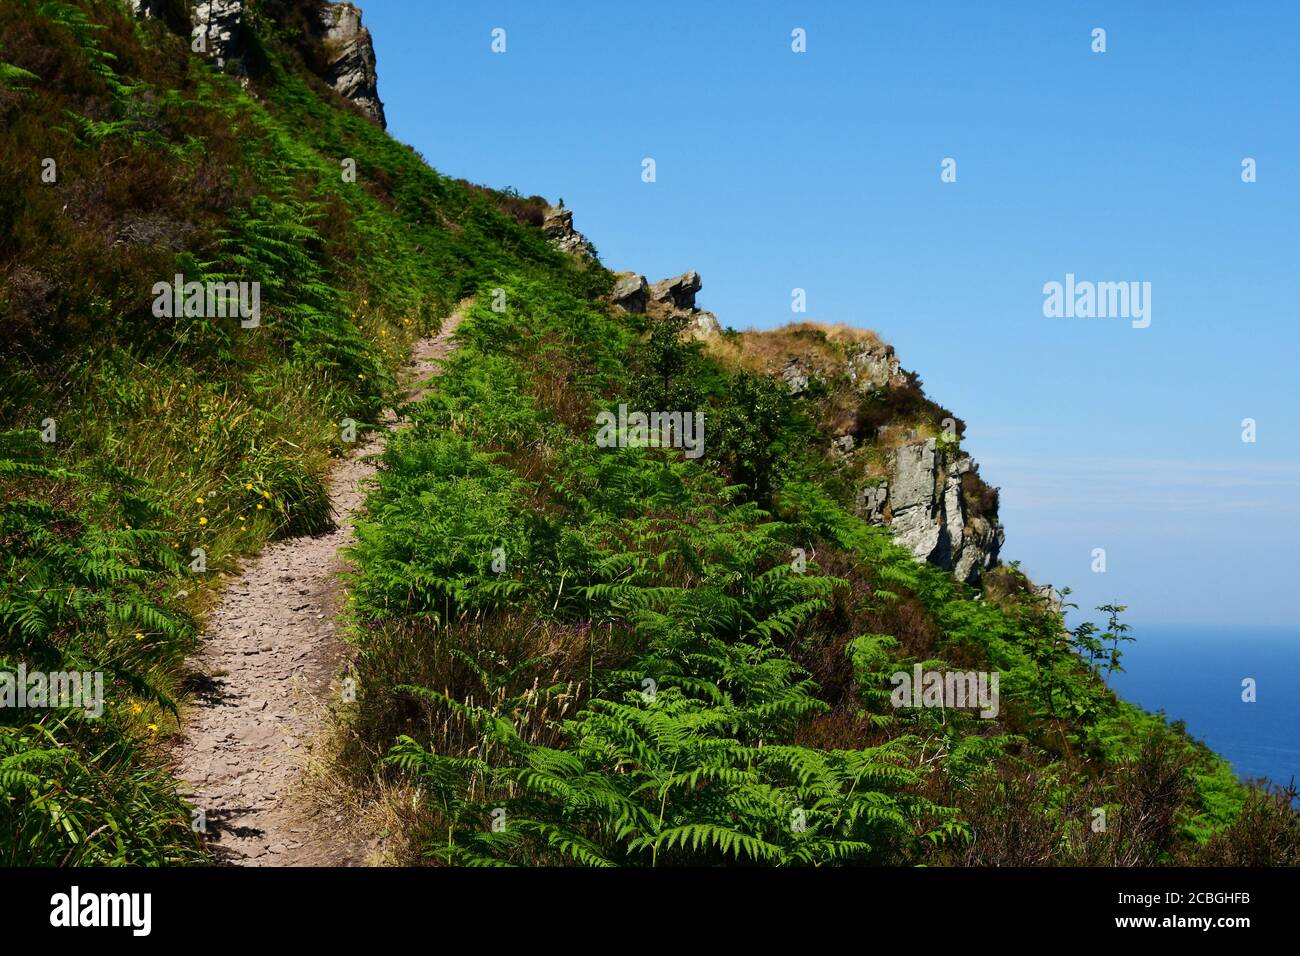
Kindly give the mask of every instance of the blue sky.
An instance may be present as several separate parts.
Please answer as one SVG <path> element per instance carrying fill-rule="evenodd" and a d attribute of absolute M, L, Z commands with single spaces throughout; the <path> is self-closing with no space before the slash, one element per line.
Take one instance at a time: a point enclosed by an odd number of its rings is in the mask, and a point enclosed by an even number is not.
<path fill-rule="evenodd" d="M 924 379 L 928 392 L 968 422 L 966 445 L 1001 492 L 1006 549 L 1036 580 L 1071 586 L 1084 607 L 1112 599 L 1130 605 L 1133 623 L 1296 624 L 1294 554 L 1300 541 L 1300 388 L 1300 58 L 1295 55 L 1300 3 L 1112 3 L 473 3 L 371 0 L 361 5 L 374 37 L 390 131 L 447 174 L 565 201 L 607 265 L 657 278 L 696 268 L 705 280 L 699 300 L 727 326 L 770 328 L 801 317 L 875 328 Z M 1151 282 L 1151 327 L 1135 330 L 1126 319 L 1043 317 L 1044 282 L 1079 279 Z M 807 290 L 808 315 L 790 314 L 792 288 Z M 1241 182 L 1242 158 L 1256 159 L 1258 182 Z M 940 182 L 943 158 L 957 160 L 957 182 Z M 1091 572 L 1093 548 L 1106 548 L 1107 573 Z M 793 28 L 806 29 L 807 53 L 790 51 Z M 506 29 L 506 53 L 491 53 L 491 30 Z M 657 182 L 641 182 L 642 158 L 656 159 Z M 1242 443 L 1241 420 L 1256 419 L 1258 441 Z M 1106 29 L 1106 53 L 1091 52 L 1093 28 Z"/>

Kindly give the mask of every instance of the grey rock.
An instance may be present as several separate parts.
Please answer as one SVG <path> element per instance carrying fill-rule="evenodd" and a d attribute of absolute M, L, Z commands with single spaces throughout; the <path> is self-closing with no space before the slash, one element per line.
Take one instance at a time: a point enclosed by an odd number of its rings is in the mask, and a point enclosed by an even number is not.
<path fill-rule="evenodd" d="M 921 506 L 930 507 L 934 501 L 935 485 L 936 443 L 934 439 L 927 439 L 921 443 L 904 445 L 896 450 L 892 456 L 891 504 L 896 514 L 901 510 Z"/>
<path fill-rule="evenodd" d="M 214 59 L 219 68 L 225 68 L 227 61 L 241 57 L 243 50 L 242 36 L 244 8 L 243 0 L 199 0 L 193 7 L 191 15 L 191 47 Z"/>
<path fill-rule="evenodd" d="M 708 311 L 695 309 L 690 312 L 687 332 L 694 339 L 707 339 L 721 334 L 721 326 L 714 313 Z"/>
<path fill-rule="evenodd" d="M 702 287 L 702 280 L 696 271 L 689 271 L 678 276 L 659 281 L 650 286 L 650 296 L 656 302 L 668 303 L 675 308 L 690 311 L 695 310 L 695 296 Z"/>
<path fill-rule="evenodd" d="M 850 356 L 847 369 L 848 377 L 856 390 L 863 393 L 882 388 L 901 380 L 902 376 L 901 367 L 894 350 L 891 346 L 881 344 L 877 346 L 864 346 Z"/>
<path fill-rule="evenodd" d="M 713 313 L 696 307 L 695 296 L 702 287 L 702 280 L 696 271 L 689 271 L 680 275 L 651 284 L 648 288 L 648 294 L 651 301 L 676 316 L 684 316 L 686 320 L 686 333 L 691 339 L 706 340 L 722 334 L 722 326 Z"/>
<path fill-rule="evenodd" d="M 322 38 L 327 65 L 322 77 L 336 92 L 359 107 L 364 114 L 382 128 L 387 128 L 383 104 L 378 95 L 376 60 L 371 34 L 361 23 L 361 11 L 350 3 L 331 3 L 320 7 L 320 23 L 324 32 Z"/>
<path fill-rule="evenodd" d="M 806 391 L 810 381 L 808 372 L 798 358 L 791 358 L 782 369 L 780 374 L 792 395 L 798 395 Z"/>
<path fill-rule="evenodd" d="M 961 476 L 975 467 L 969 456 L 948 450 L 933 438 L 900 446 L 890 457 L 890 476 L 887 481 L 860 488 L 855 509 L 863 519 L 889 528 L 896 542 L 911 551 L 918 560 L 925 560 L 952 572 L 957 579 L 976 584 L 983 571 L 995 565 L 1005 538 L 1004 528 L 984 518 L 968 516 L 961 488 Z"/>
<path fill-rule="evenodd" d="M 614 304 L 626 312 L 635 313 L 644 313 L 647 305 L 649 287 L 645 277 L 636 273 L 624 272 L 618 274 L 612 293 L 612 300 Z"/>
<path fill-rule="evenodd" d="M 919 506 L 893 511 L 892 519 L 889 526 L 896 542 L 911 551 L 918 560 L 926 560 L 938 548 L 941 525 L 934 521 L 928 509 Z"/>
<path fill-rule="evenodd" d="M 573 214 L 571 210 L 563 207 L 547 207 L 542 228 L 545 235 L 564 252 L 582 257 L 592 257 L 592 246 L 584 235 L 576 230 L 573 225 Z"/>
<path fill-rule="evenodd" d="M 958 475 L 948 474 L 944 486 L 941 502 L 939 535 L 936 547 L 929 559 L 941 566 L 956 571 L 963 566 L 968 574 L 970 570 L 963 556 L 965 541 L 963 534 L 965 526 L 961 495 L 961 481 Z"/>
<path fill-rule="evenodd" d="M 874 524 L 882 525 L 886 524 L 885 509 L 888 499 L 889 488 L 887 482 L 882 482 L 878 484 L 870 484 L 863 487 L 859 490 L 858 501 L 858 512 L 861 517 Z"/>
<path fill-rule="evenodd" d="M 1064 610 L 1064 599 L 1060 592 L 1055 589 L 1053 585 L 1049 584 L 1042 585 L 1034 585 L 1033 589 L 1037 596 L 1043 600 L 1048 608 L 1060 615 Z"/>
<path fill-rule="evenodd" d="M 976 583 L 982 573 L 995 565 L 1002 546 L 1005 540 L 1005 530 L 999 525 L 994 525 L 982 518 L 975 518 L 968 526 L 963 546 L 953 562 L 952 570 L 957 579 L 971 583 Z"/>
<path fill-rule="evenodd" d="M 346 99 L 357 105 L 365 115 L 382 128 L 387 128 L 384 107 L 378 95 L 376 61 L 371 34 L 361 25 L 361 11 L 351 3 L 323 3 L 319 9 L 320 38 L 326 63 L 321 78 Z M 243 21 L 245 10 L 244 0 L 196 0 L 189 4 L 191 47 L 215 60 L 219 68 L 226 68 L 228 61 L 239 59 L 243 53 Z M 131 10 L 140 18 L 165 18 L 170 5 L 168 0 L 128 0 Z"/>

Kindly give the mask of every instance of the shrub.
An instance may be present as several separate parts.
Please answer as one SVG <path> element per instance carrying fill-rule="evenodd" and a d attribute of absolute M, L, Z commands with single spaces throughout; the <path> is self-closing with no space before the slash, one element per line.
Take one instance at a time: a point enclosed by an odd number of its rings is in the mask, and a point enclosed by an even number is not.
<path fill-rule="evenodd" d="M 965 472 L 961 477 L 961 492 L 967 515 L 973 518 L 982 518 L 994 524 L 998 518 L 999 498 L 999 489 L 989 485 L 978 475 L 978 469 Z"/>

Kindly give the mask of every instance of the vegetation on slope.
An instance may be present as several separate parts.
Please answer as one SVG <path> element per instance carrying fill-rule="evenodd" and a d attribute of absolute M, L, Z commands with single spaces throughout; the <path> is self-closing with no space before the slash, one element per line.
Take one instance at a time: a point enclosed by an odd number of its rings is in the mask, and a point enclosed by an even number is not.
<path fill-rule="evenodd" d="M 365 121 L 304 69 L 300 23 L 312 0 L 249 3 L 249 85 L 218 73 L 160 21 L 136 22 L 116 0 L 13 0 L 0 9 L 0 317 L 9 333 L 0 349 L 0 667 L 105 672 L 105 714 L 95 720 L 74 709 L 0 709 L 0 862 L 54 864 L 186 863 L 204 854 L 165 769 L 167 739 L 187 688 L 183 663 L 222 573 L 271 538 L 329 527 L 322 481 L 350 418 L 367 427 L 387 400 L 410 343 L 466 296 L 478 297 L 443 377 L 387 452 L 356 551 L 355 606 L 359 700 L 347 713 L 349 770 L 421 796 L 408 826 L 421 857 L 451 862 L 622 864 L 1295 861 L 1297 825 L 1281 803 L 1239 787 L 1222 761 L 1163 722 L 1116 700 L 1094 668 L 1095 634 L 1067 632 L 1009 570 L 978 595 L 892 546 L 885 533 L 850 516 L 811 447 L 820 413 L 759 370 L 738 368 L 683 342 L 673 324 L 609 313 L 605 270 L 559 255 L 537 229 L 541 202 L 448 179 Z M 1000 671 L 1003 708 L 995 721 L 957 711 L 890 707 L 888 674 L 913 663 Z M 706 457 L 692 462 L 671 449 L 595 447 L 594 414 L 623 401 L 644 409 L 706 409 Z M 153 286 L 176 276 L 261 282 L 262 322 L 152 314 Z M 1092 830 L 1095 809 L 1108 808 L 1106 831 Z"/>
<path fill-rule="evenodd" d="M 1070 631 L 1012 567 L 993 577 L 983 596 L 913 558 L 822 490 L 805 405 L 769 379 L 717 364 L 658 320 L 613 315 L 561 274 L 529 272 L 508 278 L 503 312 L 483 296 L 458 331 L 459 348 L 415 414 L 416 425 L 390 443 L 355 554 L 359 700 L 352 719 L 358 761 L 385 756 L 426 802 L 412 825 L 426 857 L 452 863 L 643 865 L 746 863 L 1155 863 L 1203 860 L 1258 826 L 1295 852 L 1296 823 L 1284 804 L 1247 798 L 1223 761 L 1173 727 L 1118 700 L 1105 684 L 1122 623 L 1099 635 L 1089 624 Z M 594 416 L 623 402 L 636 407 L 704 409 L 707 456 L 694 463 L 672 448 L 597 448 Z M 1002 712 L 992 721 L 961 710 L 891 706 L 889 675 L 918 663 L 926 668 L 998 671 Z"/>
<path fill-rule="evenodd" d="M 412 339 L 431 330 L 456 301 L 498 272 L 532 261 L 568 268 L 537 232 L 501 210 L 533 203 L 446 179 L 356 114 L 299 66 L 294 51 L 274 41 L 283 4 L 261 5 L 249 19 L 250 43 L 261 44 L 263 68 L 248 88 L 217 72 L 160 22 L 136 22 L 122 3 L 15 0 L 0 9 L 0 319 L 8 332 L 0 348 L 0 670 L 104 671 L 105 715 L 91 720 L 75 709 L 0 709 L 0 863 L 180 863 L 201 857 L 189 814 L 163 768 L 199 615 L 236 559 L 274 537 L 323 529 L 331 523 L 323 482 L 331 458 L 345 450 L 343 419 L 367 427 L 385 401 Z M 225 277 L 261 283 L 261 326 L 244 329 L 237 318 L 155 317 L 153 286 L 179 274 L 196 281 Z M 342 175 L 348 158 L 356 160 L 356 182 Z"/>

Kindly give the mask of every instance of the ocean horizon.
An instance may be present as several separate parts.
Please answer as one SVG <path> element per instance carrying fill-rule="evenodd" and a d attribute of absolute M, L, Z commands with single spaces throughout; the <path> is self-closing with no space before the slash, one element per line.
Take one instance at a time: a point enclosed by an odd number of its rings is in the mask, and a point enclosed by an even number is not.
<path fill-rule="evenodd" d="M 1266 778 L 1281 786 L 1300 776 L 1300 628 L 1215 626 L 1134 625 L 1135 642 L 1124 646 L 1123 671 L 1111 677 L 1111 686 L 1124 698 L 1152 712 L 1162 712 L 1171 720 L 1183 720 L 1190 734 L 1227 758 L 1240 779 Z M 1256 702 L 1242 702 L 1242 681 L 1253 677 L 1256 688 Z"/>

